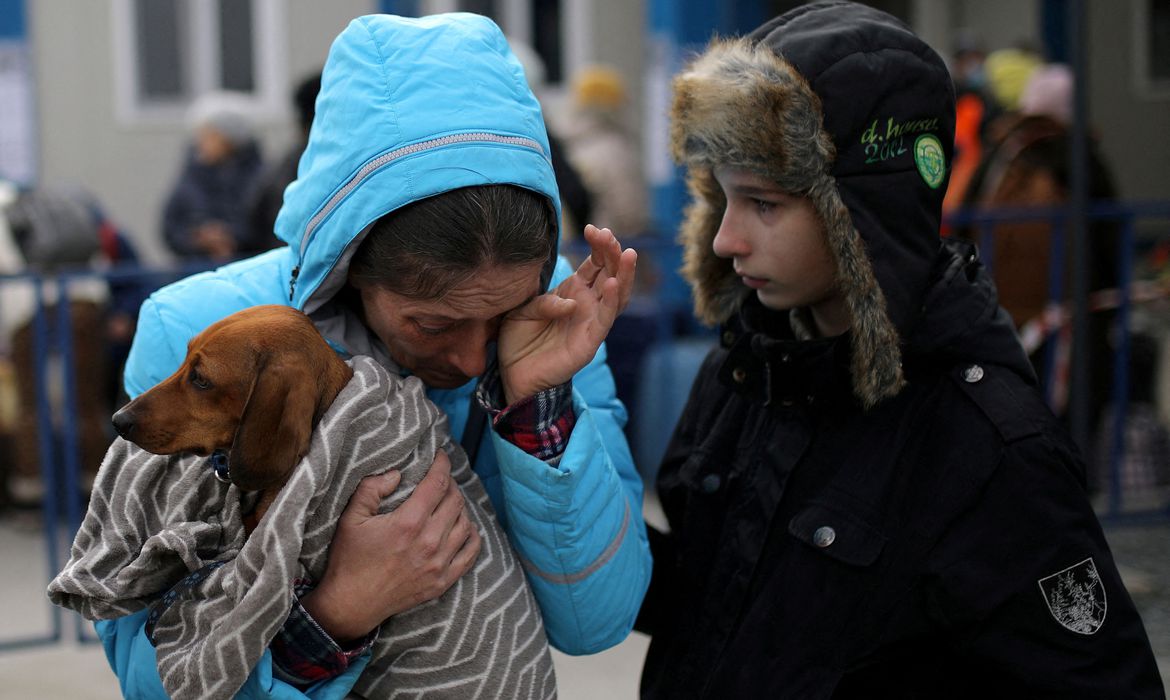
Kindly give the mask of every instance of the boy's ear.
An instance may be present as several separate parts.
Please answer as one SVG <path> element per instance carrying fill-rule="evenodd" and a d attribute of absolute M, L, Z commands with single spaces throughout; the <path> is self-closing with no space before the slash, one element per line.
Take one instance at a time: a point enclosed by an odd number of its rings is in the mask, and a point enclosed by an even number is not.
<path fill-rule="evenodd" d="M 319 384 L 303 364 L 267 355 L 258 361 L 252 387 L 236 432 L 229 458 L 231 481 L 243 490 L 261 490 L 281 486 L 309 447 Z"/>

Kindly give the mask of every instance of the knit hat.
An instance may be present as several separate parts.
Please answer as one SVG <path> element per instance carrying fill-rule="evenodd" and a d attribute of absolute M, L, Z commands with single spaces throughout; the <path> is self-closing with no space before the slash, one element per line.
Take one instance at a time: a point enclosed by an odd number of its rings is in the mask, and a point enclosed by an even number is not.
<path fill-rule="evenodd" d="M 205 93 L 197 98 L 189 108 L 187 119 L 191 129 L 209 127 L 219 132 L 233 145 L 237 147 L 245 145 L 255 140 L 255 105 L 250 97 L 242 93 L 224 91 Z"/>
<path fill-rule="evenodd" d="M 715 256 L 711 248 L 727 203 L 711 171 L 718 165 L 740 166 L 770 179 L 786 191 L 808 197 L 825 227 L 828 246 L 836 258 L 840 288 L 851 316 L 853 391 L 866 408 L 896 394 L 904 384 L 899 346 L 918 320 L 930 273 L 940 246 L 939 225 L 953 147 L 954 94 L 947 67 L 939 56 L 897 19 L 865 5 L 834 0 L 802 6 L 770 21 L 745 38 L 715 40 L 674 82 L 671 135 L 673 155 L 688 168 L 688 185 L 693 198 L 680 233 L 685 248 L 683 274 L 693 286 L 696 314 L 706 322 L 722 323 L 736 311 L 746 292 L 730 261 Z"/>
<path fill-rule="evenodd" d="M 1074 85 L 1074 76 L 1070 68 L 1063 64 L 1050 64 L 1033 71 L 1020 96 L 1019 105 L 1020 113 L 1028 115 L 1047 115 L 1064 124 L 1069 124 L 1072 120 L 1072 112 Z"/>
<path fill-rule="evenodd" d="M 594 65 L 581 70 L 575 77 L 572 84 L 572 93 L 575 105 L 580 108 L 607 111 L 619 110 L 624 104 L 626 99 L 626 88 L 621 74 L 614 69 L 603 65 Z"/>
<path fill-rule="evenodd" d="M 1032 75 L 1041 65 L 1040 59 L 1032 52 L 1015 48 L 995 50 L 988 55 L 984 63 L 984 68 L 988 81 L 988 86 L 997 103 L 1004 109 L 1009 110 L 1018 109 L 1024 89 Z"/>

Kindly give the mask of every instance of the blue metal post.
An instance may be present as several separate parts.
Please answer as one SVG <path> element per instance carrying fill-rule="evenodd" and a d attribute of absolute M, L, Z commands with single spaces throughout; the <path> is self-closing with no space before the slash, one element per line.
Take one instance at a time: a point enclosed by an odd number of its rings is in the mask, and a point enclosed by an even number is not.
<path fill-rule="evenodd" d="M 9 39 L 24 40 L 26 36 L 26 17 L 24 0 L 0 0 L 0 39 Z"/>
<path fill-rule="evenodd" d="M 56 475 L 58 471 L 53 447 L 54 427 L 51 407 L 48 400 L 47 359 L 51 351 L 42 279 L 36 274 L 32 279 L 35 292 L 34 342 L 33 351 L 38 420 L 38 433 L 41 458 L 41 473 L 44 489 L 42 502 L 48 575 L 50 580 L 57 575 L 59 565 L 58 545 L 59 539 L 57 497 L 58 488 Z M 50 639 L 54 641 L 60 639 L 62 624 L 60 609 L 52 605 L 52 631 Z"/>
<path fill-rule="evenodd" d="M 1123 505 L 1123 485 L 1121 481 L 1121 467 L 1125 452 L 1125 431 L 1126 411 L 1129 398 L 1129 368 L 1131 336 L 1129 318 L 1131 302 L 1130 295 L 1134 257 L 1134 218 L 1127 215 L 1122 221 L 1119 256 L 1118 283 L 1119 300 L 1115 324 L 1117 331 L 1117 341 L 1113 365 L 1112 423 L 1110 427 L 1108 517 L 1120 516 Z"/>
<path fill-rule="evenodd" d="M 32 321 L 33 344 L 32 351 L 35 394 L 37 398 L 38 442 L 40 457 L 40 469 L 44 492 L 42 503 L 44 522 L 44 539 L 49 580 L 58 573 L 58 521 L 56 473 L 53 445 L 54 429 L 47 388 L 47 359 L 50 343 L 41 277 L 36 274 L 9 279 L 14 282 L 28 280 L 34 287 L 34 315 Z M 47 635 L 0 641 L 0 651 L 16 649 L 53 643 L 61 639 L 62 633 L 62 612 L 60 608 L 50 605 L 50 631 Z"/>
<path fill-rule="evenodd" d="M 683 173 L 671 160 L 666 148 L 669 127 L 670 81 L 694 55 L 701 51 L 712 37 L 746 33 L 762 23 L 767 16 L 768 4 L 762 0 L 739 0 L 731 2 L 712 0 L 650 0 L 647 5 L 648 55 L 646 98 L 647 119 L 644 130 L 648 144 L 648 168 L 651 199 L 650 206 L 653 230 L 668 240 L 673 240 L 680 224 L 687 197 Z M 663 276 L 659 297 L 672 305 L 689 306 L 689 289 L 676 272 L 681 263 L 681 252 L 678 246 L 665 246 L 658 254 L 656 263 Z"/>
<path fill-rule="evenodd" d="M 1082 0 L 1069 0 L 1067 7 L 1068 39 L 1072 65 L 1075 76 L 1070 146 L 1070 188 L 1069 209 L 1073 258 L 1072 274 L 1073 338 L 1070 378 L 1069 426 L 1071 435 L 1082 450 L 1088 450 L 1091 442 L 1090 435 L 1088 397 L 1090 381 L 1089 377 L 1087 324 L 1088 271 L 1089 262 L 1087 220 L 1088 215 L 1087 96 L 1087 67 L 1085 39 L 1086 3 Z"/>
<path fill-rule="evenodd" d="M 82 496 L 79 441 L 80 427 L 75 360 L 76 353 L 72 333 L 72 306 L 68 295 L 70 276 L 64 274 L 57 277 L 57 295 L 56 332 L 63 377 L 61 456 L 63 483 L 60 492 L 65 508 L 65 520 L 69 542 L 73 539 L 80 528 L 82 515 L 79 502 Z M 99 639 L 89 632 L 90 624 L 79 615 L 73 614 L 77 639 L 83 642 L 95 642 Z M 98 378 L 88 378 L 93 382 Z"/>
<path fill-rule="evenodd" d="M 79 468 L 79 433 L 78 408 L 71 319 L 71 304 L 68 297 L 68 279 L 64 274 L 57 278 L 56 334 L 60 361 L 62 366 L 63 403 L 62 410 L 61 462 L 63 479 L 61 493 L 64 504 L 69 536 L 72 537 L 80 525 L 80 513 L 78 501 L 80 491 Z"/>

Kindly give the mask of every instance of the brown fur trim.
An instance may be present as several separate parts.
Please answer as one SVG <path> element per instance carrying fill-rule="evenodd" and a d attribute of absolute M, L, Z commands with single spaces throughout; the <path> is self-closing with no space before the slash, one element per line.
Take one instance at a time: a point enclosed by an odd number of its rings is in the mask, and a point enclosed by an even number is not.
<path fill-rule="evenodd" d="M 674 82 L 670 144 L 674 158 L 688 167 L 688 188 L 692 197 L 679 233 L 684 250 L 683 275 L 693 287 L 696 316 L 708 324 L 726 321 L 736 310 L 746 291 L 734 272 L 732 261 L 715 257 L 712 248 L 727 203 L 711 171 L 716 164 L 743 167 L 771 179 L 784 190 L 809 197 L 824 224 L 829 247 L 836 259 L 840 285 L 852 318 L 854 392 L 866 409 L 899 392 L 903 384 L 898 336 L 886 312 L 886 303 L 861 240 L 830 172 L 836 153 L 831 139 L 824 127 L 820 100 L 797 70 L 766 47 L 742 39 L 716 40 Z"/>
<path fill-rule="evenodd" d="M 852 368 L 854 393 L 864 407 L 868 409 L 885 399 L 896 395 L 904 385 L 898 334 L 886 311 L 885 297 L 877 281 L 863 242 L 855 227 L 833 179 L 827 176 L 808 195 L 824 225 L 828 245 L 836 259 L 838 282 L 851 316 Z"/>
<path fill-rule="evenodd" d="M 735 164 L 766 175 L 791 192 L 804 192 L 817 173 L 827 172 L 836 154 L 832 141 L 822 125 L 820 100 L 796 70 L 765 47 L 756 45 L 745 39 L 726 40 L 716 39 L 688 69 L 675 78 L 672 111 L 671 148 L 676 160 L 692 165 Z"/>
<path fill-rule="evenodd" d="M 684 246 L 682 273 L 693 289 L 695 313 L 700 321 L 712 325 L 723 322 L 734 313 L 745 294 L 745 289 L 736 275 L 731 260 L 715 256 L 712 250 L 713 242 L 720 226 L 726 202 L 721 189 L 708 168 L 696 165 L 688 174 L 687 183 L 692 199 L 685 212 L 678 239 Z"/>

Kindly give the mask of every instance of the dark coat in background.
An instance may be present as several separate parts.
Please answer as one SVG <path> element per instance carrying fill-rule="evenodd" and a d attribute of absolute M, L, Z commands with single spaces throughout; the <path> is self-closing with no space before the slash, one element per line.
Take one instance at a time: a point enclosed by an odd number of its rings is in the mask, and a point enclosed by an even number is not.
<path fill-rule="evenodd" d="M 256 235 L 249 226 L 248 215 L 249 198 L 262 171 L 263 165 L 260 150 L 253 141 L 240 146 L 229 159 L 219 164 L 211 165 L 199 162 L 192 151 L 188 153 L 183 169 L 167 200 L 163 215 L 164 238 L 172 251 L 183 257 L 202 256 L 202 252 L 194 244 L 194 233 L 199 225 L 218 220 L 226 225 L 236 242 L 236 255 L 243 255 L 264 251 L 281 243 L 269 232 L 267 236 Z"/>

